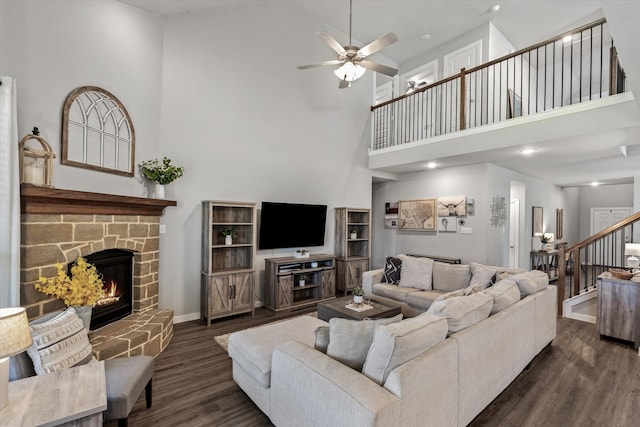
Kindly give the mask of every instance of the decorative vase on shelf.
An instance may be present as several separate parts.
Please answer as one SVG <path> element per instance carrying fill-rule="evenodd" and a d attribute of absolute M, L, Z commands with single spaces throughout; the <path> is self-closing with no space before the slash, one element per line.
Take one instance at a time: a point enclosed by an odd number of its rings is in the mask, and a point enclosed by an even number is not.
<path fill-rule="evenodd" d="M 350 238 L 353 239 L 357 239 L 357 233 L 350 233 Z"/>
<path fill-rule="evenodd" d="M 225 235 L 225 245 L 232 245 L 233 241 L 233 236 L 231 235 Z"/>
<path fill-rule="evenodd" d="M 155 183 L 154 192 L 154 198 L 157 199 L 164 199 L 165 197 L 165 190 L 164 185 L 157 183 Z"/>
<path fill-rule="evenodd" d="M 90 305 L 86 305 L 84 306 L 80 306 L 74 307 L 75 311 L 79 318 L 83 321 L 86 331 L 90 331 L 90 325 L 91 321 L 92 309 L 93 307 Z"/>
<path fill-rule="evenodd" d="M 362 304 L 364 300 L 364 296 L 360 295 L 354 295 L 353 298 L 355 304 Z"/>
<path fill-rule="evenodd" d="M 300 287 L 306 286 L 305 285 L 305 281 L 304 279 L 300 279 L 299 282 L 298 281 Z"/>

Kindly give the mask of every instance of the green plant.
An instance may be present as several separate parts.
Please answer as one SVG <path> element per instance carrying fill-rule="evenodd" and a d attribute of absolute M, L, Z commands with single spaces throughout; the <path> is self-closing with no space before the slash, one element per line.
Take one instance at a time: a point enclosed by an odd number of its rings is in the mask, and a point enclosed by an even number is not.
<path fill-rule="evenodd" d="M 352 295 L 357 296 L 364 296 L 365 294 L 365 292 L 362 286 L 357 286 L 353 289 L 352 294 Z"/>
<path fill-rule="evenodd" d="M 547 235 L 543 234 L 538 238 L 540 238 L 540 242 L 544 244 L 549 243 L 551 241 L 551 237 Z"/>
<path fill-rule="evenodd" d="M 306 281 L 308 277 L 307 276 L 306 274 L 298 274 L 297 276 L 297 280 L 300 281 Z"/>
<path fill-rule="evenodd" d="M 350 230 L 350 233 L 353 234 L 357 234 L 357 229 L 354 228 Z"/>
<path fill-rule="evenodd" d="M 147 179 L 158 183 L 162 185 L 165 185 L 170 183 L 182 176 L 184 172 L 184 168 L 179 166 L 175 166 L 171 164 L 171 159 L 164 157 L 161 161 L 157 159 L 142 162 L 138 165 L 141 173 Z"/>
<path fill-rule="evenodd" d="M 233 238 L 237 237 L 237 232 L 232 228 L 225 228 L 221 233 L 222 235 L 227 236 L 232 236 Z"/>

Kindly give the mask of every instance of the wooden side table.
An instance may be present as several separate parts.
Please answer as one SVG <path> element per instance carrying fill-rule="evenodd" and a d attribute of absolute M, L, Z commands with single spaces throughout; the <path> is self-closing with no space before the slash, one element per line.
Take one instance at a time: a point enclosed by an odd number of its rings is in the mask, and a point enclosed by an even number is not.
<path fill-rule="evenodd" d="M 0 424 L 25 427 L 36 426 L 92 426 L 101 427 L 103 423 L 103 412 L 107 407 L 104 361 L 100 361 L 43 375 L 36 376 L 10 382 L 8 391 L 9 405 L 0 411 Z"/>
<path fill-rule="evenodd" d="M 551 250 L 547 251 L 531 251 L 530 256 L 531 270 L 537 269 L 543 271 L 548 275 L 550 280 L 554 280 L 557 279 L 558 250 Z"/>

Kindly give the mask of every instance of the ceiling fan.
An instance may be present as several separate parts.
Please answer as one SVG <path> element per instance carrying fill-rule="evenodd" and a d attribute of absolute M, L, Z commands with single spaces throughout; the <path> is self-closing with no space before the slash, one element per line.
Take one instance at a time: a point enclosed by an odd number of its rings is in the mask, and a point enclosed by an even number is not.
<path fill-rule="evenodd" d="M 377 39 L 361 48 L 352 45 L 351 37 L 352 15 L 352 0 L 350 0 L 349 45 L 341 46 L 333 37 L 326 32 L 319 32 L 318 34 L 325 42 L 330 47 L 338 54 L 338 59 L 335 59 L 307 65 L 297 66 L 298 69 L 303 70 L 316 67 L 341 65 L 334 72 L 340 80 L 338 88 L 346 88 L 351 86 L 351 82 L 356 80 L 361 77 L 367 69 L 393 77 L 397 74 L 398 70 L 394 68 L 365 59 L 370 55 L 398 41 L 397 37 L 394 33 L 390 33 Z"/>

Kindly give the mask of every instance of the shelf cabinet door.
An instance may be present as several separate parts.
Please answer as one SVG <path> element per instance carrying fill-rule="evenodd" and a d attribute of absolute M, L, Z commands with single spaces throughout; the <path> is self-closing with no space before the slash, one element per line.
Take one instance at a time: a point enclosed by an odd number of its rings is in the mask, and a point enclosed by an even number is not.
<path fill-rule="evenodd" d="M 231 288 L 231 275 L 219 276 L 210 277 L 209 280 L 209 318 L 214 318 L 232 311 Z"/>
<path fill-rule="evenodd" d="M 278 276 L 278 280 L 277 305 L 278 308 L 291 306 L 293 297 L 292 293 L 293 279 L 293 275 L 285 275 L 281 276 Z"/>
<path fill-rule="evenodd" d="M 346 277 L 347 290 L 353 289 L 357 286 L 362 284 L 362 274 L 369 269 L 369 259 L 363 260 L 355 260 L 347 262 Z"/>
<path fill-rule="evenodd" d="M 335 281 L 335 268 L 330 270 L 324 270 L 322 273 L 322 298 L 326 298 L 335 297 L 336 292 Z"/>
<path fill-rule="evenodd" d="M 233 274 L 233 311 L 244 311 L 252 309 L 253 287 L 253 273 L 245 273 L 241 274 Z"/>

